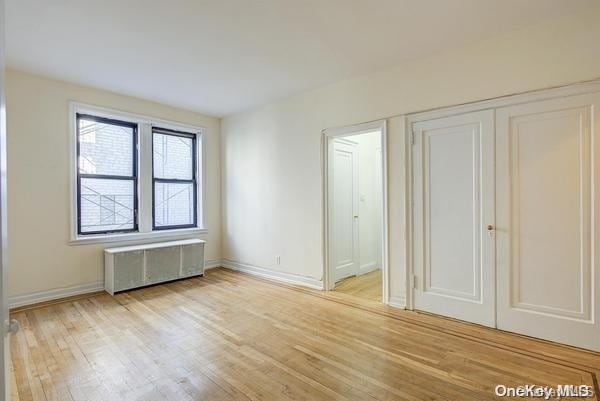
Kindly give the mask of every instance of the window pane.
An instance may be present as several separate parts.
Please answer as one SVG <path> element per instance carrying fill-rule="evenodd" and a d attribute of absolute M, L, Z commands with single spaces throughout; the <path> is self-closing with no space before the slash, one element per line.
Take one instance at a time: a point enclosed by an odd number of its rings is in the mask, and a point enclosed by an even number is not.
<path fill-rule="evenodd" d="M 153 138 L 153 155 L 154 177 L 159 178 L 190 180 L 193 178 L 193 140 L 190 138 L 166 134 L 154 133 Z"/>
<path fill-rule="evenodd" d="M 133 141 L 134 129 L 130 127 L 115 125 L 82 118 L 78 119 L 79 129 L 79 142 L 80 148 L 79 165 L 80 173 L 85 174 L 94 174 L 128 176 L 133 176 Z"/>
<path fill-rule="evenodd" d="M 81 232 L 85 233 L 102 231 L 123 230 L 130 230 L 134 228 L 134 184 L 133 180 L 119 180 L 88 178 L 81 178 Z"/>
<path fill-rule="evenodd" d="M 194 196 L 192 183 L 171 183 L 155 182 L 155 197 L 154 201 L 155 215 L 155 227 L 190 225 L 194 224 L 194 220 L 193 216 L 194 210 Z"/>

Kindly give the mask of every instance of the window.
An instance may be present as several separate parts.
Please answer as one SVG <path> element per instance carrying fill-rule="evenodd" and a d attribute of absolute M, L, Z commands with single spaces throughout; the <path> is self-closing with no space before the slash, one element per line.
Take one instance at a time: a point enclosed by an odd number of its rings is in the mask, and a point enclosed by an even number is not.
<path fill-rule="evenodd" d="M 196 226 L 196 152 L 195 135 L 158 128 L 153 128 L 153 227 L 157 230 L 191 227 Z"/>
<path fill-rule="evenodd" d="M 131 123 L 86 115 L 77 114 L 77 134 L 78 144 L 77 148 L 78 170 L 77 178 L 78 200 L 78 234 L 88 234 L 137 231 L 137 167 L 136 158 L 137 126 Z"/>
<path fill-rule="evenodd" d="M 72 103 L 71 110 L 73 125 L 73 221 L 71 235 L 73 243 L 116 241 L 157 237 L 176 237 L 204 230 L 202 208 L 204 196 L 202 185 L 203 169 L 202 146 L 203 132 L 200 128 Z"/>

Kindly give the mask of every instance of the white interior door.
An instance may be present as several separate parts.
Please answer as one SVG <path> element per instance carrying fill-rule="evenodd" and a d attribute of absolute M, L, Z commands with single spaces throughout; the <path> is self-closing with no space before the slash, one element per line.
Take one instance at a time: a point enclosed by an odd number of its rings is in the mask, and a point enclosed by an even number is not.
<path fill-rule="evenodd" d="M 360 264 L 359 253 L 359 236 L 358 215 L 359 199 L 358 176 L 358 156 L 357 143 L 343 139 L 334 139 L 330 142 L 329 157 L 329 225 L 330 229 L 329 248 L 331 276 L 334 283 L 346 277 L 358 274 Z"/>
<path fill-rule="evenodd" d="M 493 111 L 484 111 L 420 122 L 413 124 L 414 219 L 413 256 L 415 279 L 414 305 L 417 309 L 495 327 L 494 248 L 493 230 L 488 233 L 487 225 L 494 226 L 494 140 Z"/>
<path fill-rule="evenodd" d="M 598 166 L 600 117 L 600 94 L 563 98 L 497 109 L 497 154 L 498 328 L 537 337 L 600 351 L 600 273 L 598 269 L 598 190 L 600 182 L 600 170 Z"/>

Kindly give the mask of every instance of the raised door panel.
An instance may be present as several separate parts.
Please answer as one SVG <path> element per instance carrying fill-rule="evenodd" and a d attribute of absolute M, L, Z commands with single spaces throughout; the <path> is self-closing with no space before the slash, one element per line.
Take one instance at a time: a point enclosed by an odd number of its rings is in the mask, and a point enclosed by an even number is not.
<path fill-rule="evenodd" d="M 415 145 L 413 150 L 414 190 L 414 247 L 415 272 L 418 280 L 415 292 L 415 308 L 487 325 L 494 327 L 493 238 L 488 235 L 485 227 L 493 222 L 493 112 L 485 111 L 421 122 L 414 124 Z"/>
<path fill-rule="evenodd" d="M 425 196 L 424 230 L 427 252 L 425 256 L 424 272 L 425 290 L 430 293 L 442 294 L 464 299 L 480 301 L 481 297 L 481 256 L 479 240 L 481 228 L 479 197 L 479 185 L 480 153 L 472 151 L 479 148 L 479 126 L 475 124 L 468 124 L 463 126 L 423 131 L 424 161 Z"/>
<path fill-rule="evenodd" d="M 597 202 L 594 190 L 598 183 L 594 134 L 598 124 L 594 111 L 600 100 L 599 95 L 586 95 L 503 108 L 497 111 L 498 207 L 499 250 L 498 255 L 498 328 L 592 349 L 600 349 L 600 327 L 598 323 L 598 302 L 594 296 L 597 285 L 594 236 Z"/>
<path fill-rule="evenodd" d="M 185 277 L 203 274 L 204 270 L 204 244 L 193 244 L 189 245 L 182 246 L 182 275 Z"/>
<path fill-rule="evenodd" d="M 181 262 L 180 256 L 181 251 L 179 246 L 173 246 L 146 250 L 146 284 L 151 284 L 175 279 L 179 278 L 180 274 Z"/>
<path fill-rule="evenodd" d="M 114 254 L 114 291 L 120 291 L 145 285 L 144 284 L 144 253 L 141 249 L 140 251 L 135 251 L 119 253 Z"/>

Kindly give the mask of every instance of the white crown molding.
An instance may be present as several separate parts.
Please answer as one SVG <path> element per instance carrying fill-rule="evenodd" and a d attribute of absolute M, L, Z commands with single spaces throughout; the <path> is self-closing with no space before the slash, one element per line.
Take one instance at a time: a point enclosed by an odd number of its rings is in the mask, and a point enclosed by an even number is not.
<path fill-rule="evenodd" d="M 323 281 L 311 277 L 287 273 L 273 270 L 257 266 L 242 263 L 226 259 L 223 259 L 221 265 L 223 267 L 233 270 L 247 273 L 253 275 L 285 283 L 298 285 L 314 289 L 321 290 L 323 289 Z"/>

